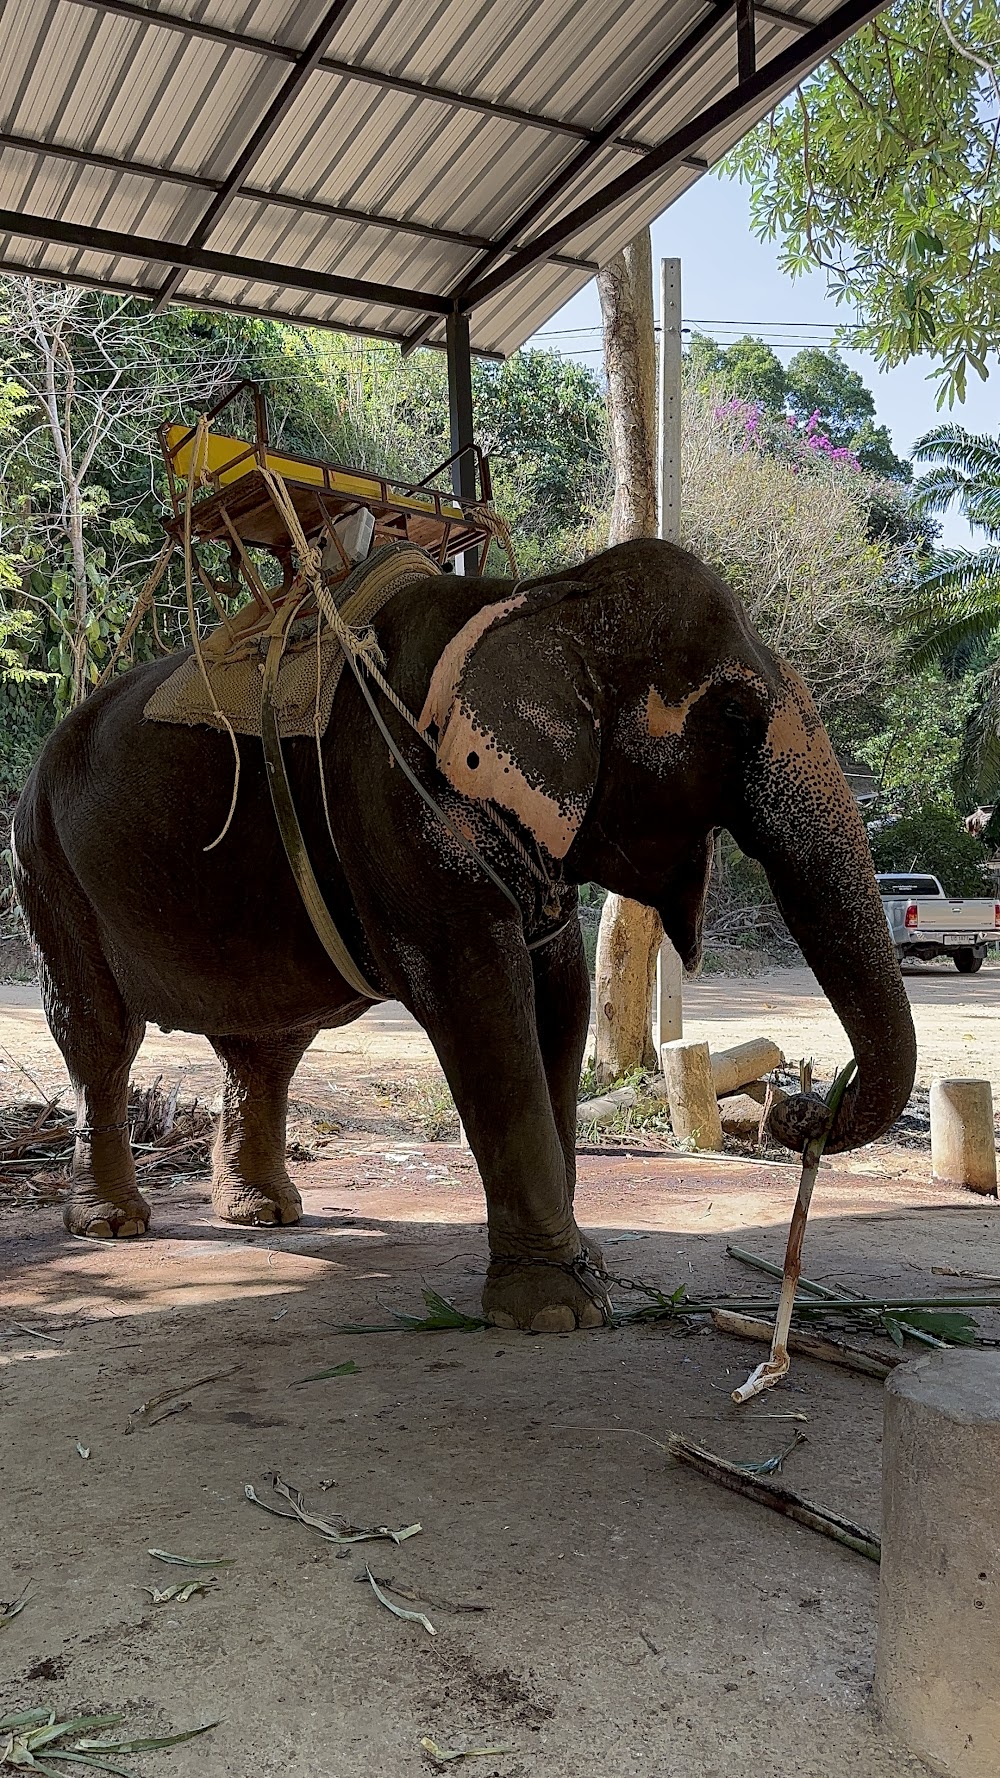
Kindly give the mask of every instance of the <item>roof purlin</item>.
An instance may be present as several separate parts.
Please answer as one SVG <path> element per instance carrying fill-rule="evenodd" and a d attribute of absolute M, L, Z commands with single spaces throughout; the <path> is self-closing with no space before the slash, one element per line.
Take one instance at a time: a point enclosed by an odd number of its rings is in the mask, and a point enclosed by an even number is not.
<path fill-rule="evenodd" d="M 780 52 L 734 88 L 668 137 L 664 143 L 555 223 L 496 270 L 456 294 L 458 305 L 470 309 L 507 285 L 585 226 L 702 144 L 743 110 L 751 113 L 770 94 L 783 96 L 803 73 L 815 67 L 823 57 L 882 10 L 886 0 L 844 0 L 837 10 L 786 50 Z"/>
<path fill-rule="evenodd" d="M 393 309 L 400 308 L 446 315 L 454 310 L 454 303 L 446 296 L 365 281 L 288 265 L 281 265 L 173 242 L 168 242 L 0 209 L 0 234 L 54 243 L 133 260 L 206 271 L 210 274 L 299 289 L 333 297 L 344 297 Z M 155 290 L 143 293 L 155 297 Z"/>
<path fill-rule="evenodd" d="M 323 217 L 441 241 L 464 248 L 482 251 L 493 245 L 489 237 L 469 234 L 405 218 L 400 218 L 248 185 L 241 185 L 235 195 L 258 203 L 269 204 Z M 115 156 L 0 131 L 0 149 L 9 148 L 17 152 L 62 159 L 70 163 L 151 180 L 160 180 L 212 193 L 221 192 L 226 182 L 219 178 L 119 158 Z M 593 274 L 598 268 L 594 262 L 573 256 L 554 254 L 553 259 L 558 263 Z"/>
<path fill-rule="evenodd" d="M 464 278 L 453 294 L 460 307 L 469 307 L 461 300 L 472 279 L 484 279 L 490 266 L 555 200 L 606 148 L 613 145 L 615 137 L 715 30 L 734 4 L 734 0 L 710 0 L 708 10 L 620 105 L 592 141 L 581 148 L 519 214 L 494 245 L 484 255 L 480 265 Z M 430 324 L 424 322 L 408 340 L 403 350 L 408 353 L 422 343 Z M 643 166 L 649 156 L 644 156 L 636 165 Z"/>
<path fill-rule="evenodd" d="M 209 204 L 188 244 L 196 249 L 204 246 L 215 224 L 238 192 L 242 182 L 278 129 L 310 77 L 354 0 L 332 0 L 305 48 L 296 58 L 286 79 L 238 157 L 224 183 Z M 179 288 L 183 275 L 182 264 L 176 263 L 154 302 L 154 312 L 159 312 L 170 302 Z"/>

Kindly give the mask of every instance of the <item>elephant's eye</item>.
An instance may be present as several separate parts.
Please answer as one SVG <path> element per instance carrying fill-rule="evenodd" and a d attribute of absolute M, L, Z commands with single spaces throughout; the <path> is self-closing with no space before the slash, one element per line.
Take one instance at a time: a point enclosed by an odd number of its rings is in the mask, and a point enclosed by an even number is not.
<path fill-rule="evenodd" d="M 474 770 L 478 768 L 480 761 L 478 753 L 471 751 L 467 757 L 467 764 L 468 768 Z"/>

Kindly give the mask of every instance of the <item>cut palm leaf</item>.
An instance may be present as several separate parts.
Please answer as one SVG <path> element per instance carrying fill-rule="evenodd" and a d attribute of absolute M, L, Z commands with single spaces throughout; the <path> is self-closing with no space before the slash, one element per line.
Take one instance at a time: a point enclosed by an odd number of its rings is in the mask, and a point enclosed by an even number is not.
<path fill-rule="evenodd" d="M 340 1364 L 296 1380 L 298 1384 L 303 1384 L 345 1376 L 358 1374 L 359 1368 L 354 1360 L 349 1360 Z"/>
<path fill-rule="evenodd" d="M 427 1616 L 419 1611 L 412 1611 L 397 1605 L 384 1594 L 366 1564 L 366 1572 L 373 1591 L 381 1603 L 395 1616 L 400 1619 L 421 1624 L 429 1634 L 436 1635 L 435 1629 Z"/>
<path fill-rule="evenodd" d="M 288 1486 L 279 1476 L 275 1476 L 272 1484 L 276 1492 L 288 1502 L 291 1511 L 287 1512 L 258 1496 L 251 1484 L 246 1484 L 244 1490 L 247 1500 L 280 1518 L 288 1520 L 294 1519 L 314 1529 L 326 1540 L 343 1545 L 375 1540 L 388 1540 L 398 1545 L 421 1531 L 423 1527 L 418 1523 L 395 1530 L 386 1527 L 364 1528 L 355 1526 L 345 1518 L 339 1516 L 333 1521 L 323 1519 L 308 1510 L 299 1491 Z"/>
<path fill-rule="evenodd" d="M 149 1548 L 147 1553 L 153 1558 L 165 1563 L 190 1567 L 211 1567 L 230 1566 L 234 1564 L 236 1558 L 192 1558 L 156 1548 Z"/>

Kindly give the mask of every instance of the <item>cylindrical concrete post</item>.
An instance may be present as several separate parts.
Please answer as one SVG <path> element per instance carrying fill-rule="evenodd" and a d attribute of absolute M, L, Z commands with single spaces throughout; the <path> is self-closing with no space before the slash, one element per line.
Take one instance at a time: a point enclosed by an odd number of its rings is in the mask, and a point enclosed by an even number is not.
<path fill-rule="evenodd" d="M 883 1454 L 883 1518 L 876 1698 L 887 1727 L 936 1770 L 953 1778 L 995 1778 L 1000 1767 L 1000 1521 L 995 1508 L 1000 1469 L 1000 1352 L 949 1350 L 898 1367 L 886 1382 Z"/>
<path fill-rule="evenodd" d="M 661 1056 L 672 1131 L 679 1138 L 689 1140 L 694 1148 L 717 1151 L 723 1150 L 722 1128 L 707 1043 L 681 1039 L 661 1045 Z"/>
<path fill-rule="evenodd" d="M 997 1195 L 997 1170 L 991 1085 L 988 1080 L 966 1079 L 935 1079 L 930 1090 L 932 1175 L 941 1182 L 993 1196 Z"/>

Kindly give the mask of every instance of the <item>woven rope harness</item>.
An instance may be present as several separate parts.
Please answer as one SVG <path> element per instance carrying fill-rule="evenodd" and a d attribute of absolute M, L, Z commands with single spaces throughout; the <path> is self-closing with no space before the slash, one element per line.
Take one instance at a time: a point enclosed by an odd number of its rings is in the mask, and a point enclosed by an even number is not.
<path fill-rule="evenodd" d="M 318 609 L 317 648 L 320 622 L 325 621 L 337 639 L 374 722 L 405 777 L 445 829 L 475 861 L 513 907 L 523 928 L 523 911 L 512 891 L 412 770 L 383 719 L 367 680 L 371 679 L 401 717 L 436 757 L 436 746 L 381 672 L 385 662 L 373 634 L 361 635 L 347 623 L 322 578 L 320 552 L 309 545 L 282 477 L 266 468 L 261 471 L 292 538 L 299 560 L 299 581 L 312 593 Z M 341 975 L 359 996 L 374 1002 L 390 997 L 371 985 L 355 963 L 334 922 L 315 875 L 301 829 L 287 773 L 273 700 L 288 628 L 288 623 L 273 628 L 265 662 L 262 689 L 262 738 L 272 802 L 286 854 L 301 897 L 318 937 Z M 546 893 L 545 911 L 553 916 L 561 912 L 556 882 L 501 814 L 486 803 L 485 814 Z M 567 927 L 566 921 L 527 946 L 532 951 L 555 940 Z M 336 852 L 325 800 L 325 788 L 320 757 L 320 771 L 329 836 Z"/>

